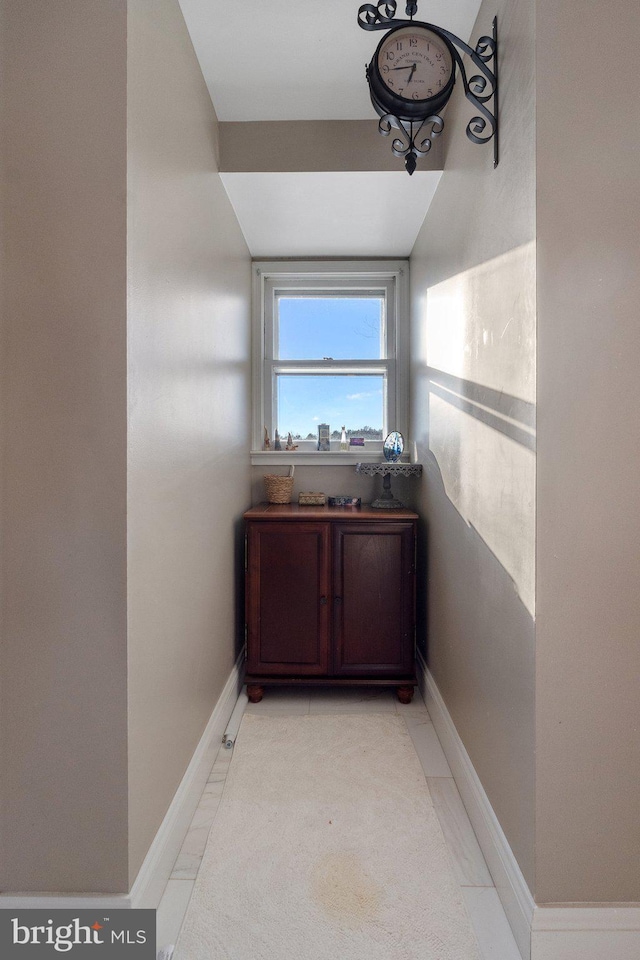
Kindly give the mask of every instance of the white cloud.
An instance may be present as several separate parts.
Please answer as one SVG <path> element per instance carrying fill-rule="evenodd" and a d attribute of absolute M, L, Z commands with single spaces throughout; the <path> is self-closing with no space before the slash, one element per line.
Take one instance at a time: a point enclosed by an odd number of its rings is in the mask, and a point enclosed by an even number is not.
<path fill-rule="evenodd" d="M 376 396 L 381 394 L 383 392 L 380 390 L 374 391 L 364 392 L 353 394 L 347 395 L 346 400 L 360 400 Z"/>

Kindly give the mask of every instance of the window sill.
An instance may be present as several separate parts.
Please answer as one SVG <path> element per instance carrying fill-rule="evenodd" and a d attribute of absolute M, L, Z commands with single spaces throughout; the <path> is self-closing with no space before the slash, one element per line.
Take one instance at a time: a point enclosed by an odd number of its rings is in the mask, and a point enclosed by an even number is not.
<path fill-rule="evenodd" d="M 293 465 L 334 466 L 338 465 L 355 467 L 358 462 L 376 463 L 385 461 L 381 450 L 374 452 L 365 452 L 361 447 L 355 451 L 333 451 L 329 452 L 311 451 L 306 452 L 292 451 L 251 451 L 251 465 Z"/>
<path fill-rule="evenodd" d="M 295 450 L 251 450 L 251 463 L 255 466 L 263 466 L 269 464 L 279 464 L 284 467 L 292 466 L 312 467 L 355 467 L 356 463 L 384 463 L 384 458 L 382 450 L 372 451 L 364 451 L 361 446 L 355 450 L 333 450 L 325 452 L 318 450 L 299 451 Z M 411 463 L 409 456 L 405 453 L 402 459 L 402 463 Z"/>

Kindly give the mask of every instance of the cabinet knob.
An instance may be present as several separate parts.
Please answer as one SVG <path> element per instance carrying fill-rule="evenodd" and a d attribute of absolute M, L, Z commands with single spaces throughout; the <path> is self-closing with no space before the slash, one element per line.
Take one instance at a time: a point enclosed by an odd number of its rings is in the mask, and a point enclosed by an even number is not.
<path fill-rule="evenodd" d="M 334 599 L 335 604 L 341 604 L 342 602 L 342 597 L 340 596 L 335 596 Z"/>
<path fill-rule="evenodd" d="M 321 596 L 319 601 L 321 605 L 326 605 L 327 603 L 327 597 L 325 596 Z"/>

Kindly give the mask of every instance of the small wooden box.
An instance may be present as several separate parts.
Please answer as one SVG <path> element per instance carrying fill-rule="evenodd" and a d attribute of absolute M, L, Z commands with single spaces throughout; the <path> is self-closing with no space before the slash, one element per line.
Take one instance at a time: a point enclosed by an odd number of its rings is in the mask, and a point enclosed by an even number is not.
<path fill-rule="evenodd" d="M 321 505 L 325 505 L 326 501 L 326 497 L 324 493 L 314 492 L 300 492 L 298 496 L 298 501 L 299 505 L 312 505 L 316 506 Z"/>

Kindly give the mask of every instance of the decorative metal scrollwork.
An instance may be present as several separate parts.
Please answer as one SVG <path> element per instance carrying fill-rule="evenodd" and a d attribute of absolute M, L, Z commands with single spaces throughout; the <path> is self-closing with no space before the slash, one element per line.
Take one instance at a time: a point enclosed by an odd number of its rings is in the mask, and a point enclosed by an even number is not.
<path fill-rule="evenodd" d="M 388 29 L 393 26 L 406 22 L 402 20 L 394 20 L 397 7 L 395 0 L 381 0 L 376 4 L 366 3 L 359 8 L 358 15 L 358 23 L 363 29 L 370 30 Z M 417 11 L 417 2 L 413 3 L 407 3 L 406 15 L 411 18 Z M 410 13 L 409 7 L 416 8 Z"/>
<path fill-rule="evenodd" d="M 474 143 L 481 144 L 494 140 L 494 168 L 498 163 L 498 101 L 497 52 L 497 18 L 493 20 L 493 37 L 483 36 L 479 38 L 475 50 L 447 30 L 437 28 L 453 43 L 456 61 L 460 71 L 466 97 L 481 115 L 472 117 L 466 128 L 467 137 Z M 467 77 L 464 63 L 458 49 L 469 57 L 473 64 L 482 73 Z M 484 104 L 493 99 L 493 112 Z M 488 64 L 494 60 L 494 71 Z"/>
<path fill-rule="evenodd" d="M 417 12 L 417 2 L 407 2 L 405 10 L 408 20 L 396 18 L 397 3 L 393 0 L 381 0 L 377 4 L 365 3 L 358 9 L 358 23 L 361 28 L 368 31 L 386 30 L 410 23 L 430 30 L 449 41 L 452 47 L 454 58 L 462 80 L 465 96 L 476 112 L 466 125 L 466 135 L 473 143 L 482 144 L 493 140 L 494 150 L 494 167 L 498 166 L 498 114 L 497 17 L 493 17 L 493 36 L 480 36 L 474 49 L 458 37 L 444 28 L 425 22 L 412 20 Z M 400 131 L 402 137 L 392 140 L 392 151 L 395 156 L 404 157 L 407 169 L 411 174 L 415 169 L 415 158 L 425 156 L 431 147 L 433 138 L 440 135 L 444 127 L 443 118 L 437 115 L 426 117 L 420 121 L 403 121 L 388 113 L 379 120 L 379 132 L 388 137 L 392 128 Z M 468 78 L 463 56 L 467 56 L 476 72 Z M 420 141 L 421 132 L 426 125 L 432 128 Z"/>
<path fill-rule="evenodd" d="M 415 171 L 417 158 L 425 157 L 431 149 L 433 140 L 443 132 L 444 122 L 440 116 L 436 115 L 429 116 L 420 122 L 403 121 L 391 114 L 381 117 L 378 126 L 379 132 L 384 136 L 389 136 L 393 129 L 398 130 L 402 136 L 393 138 L 391 146 L 394 156 L 405 159 L 406 170 L 411 174 Z"/>

